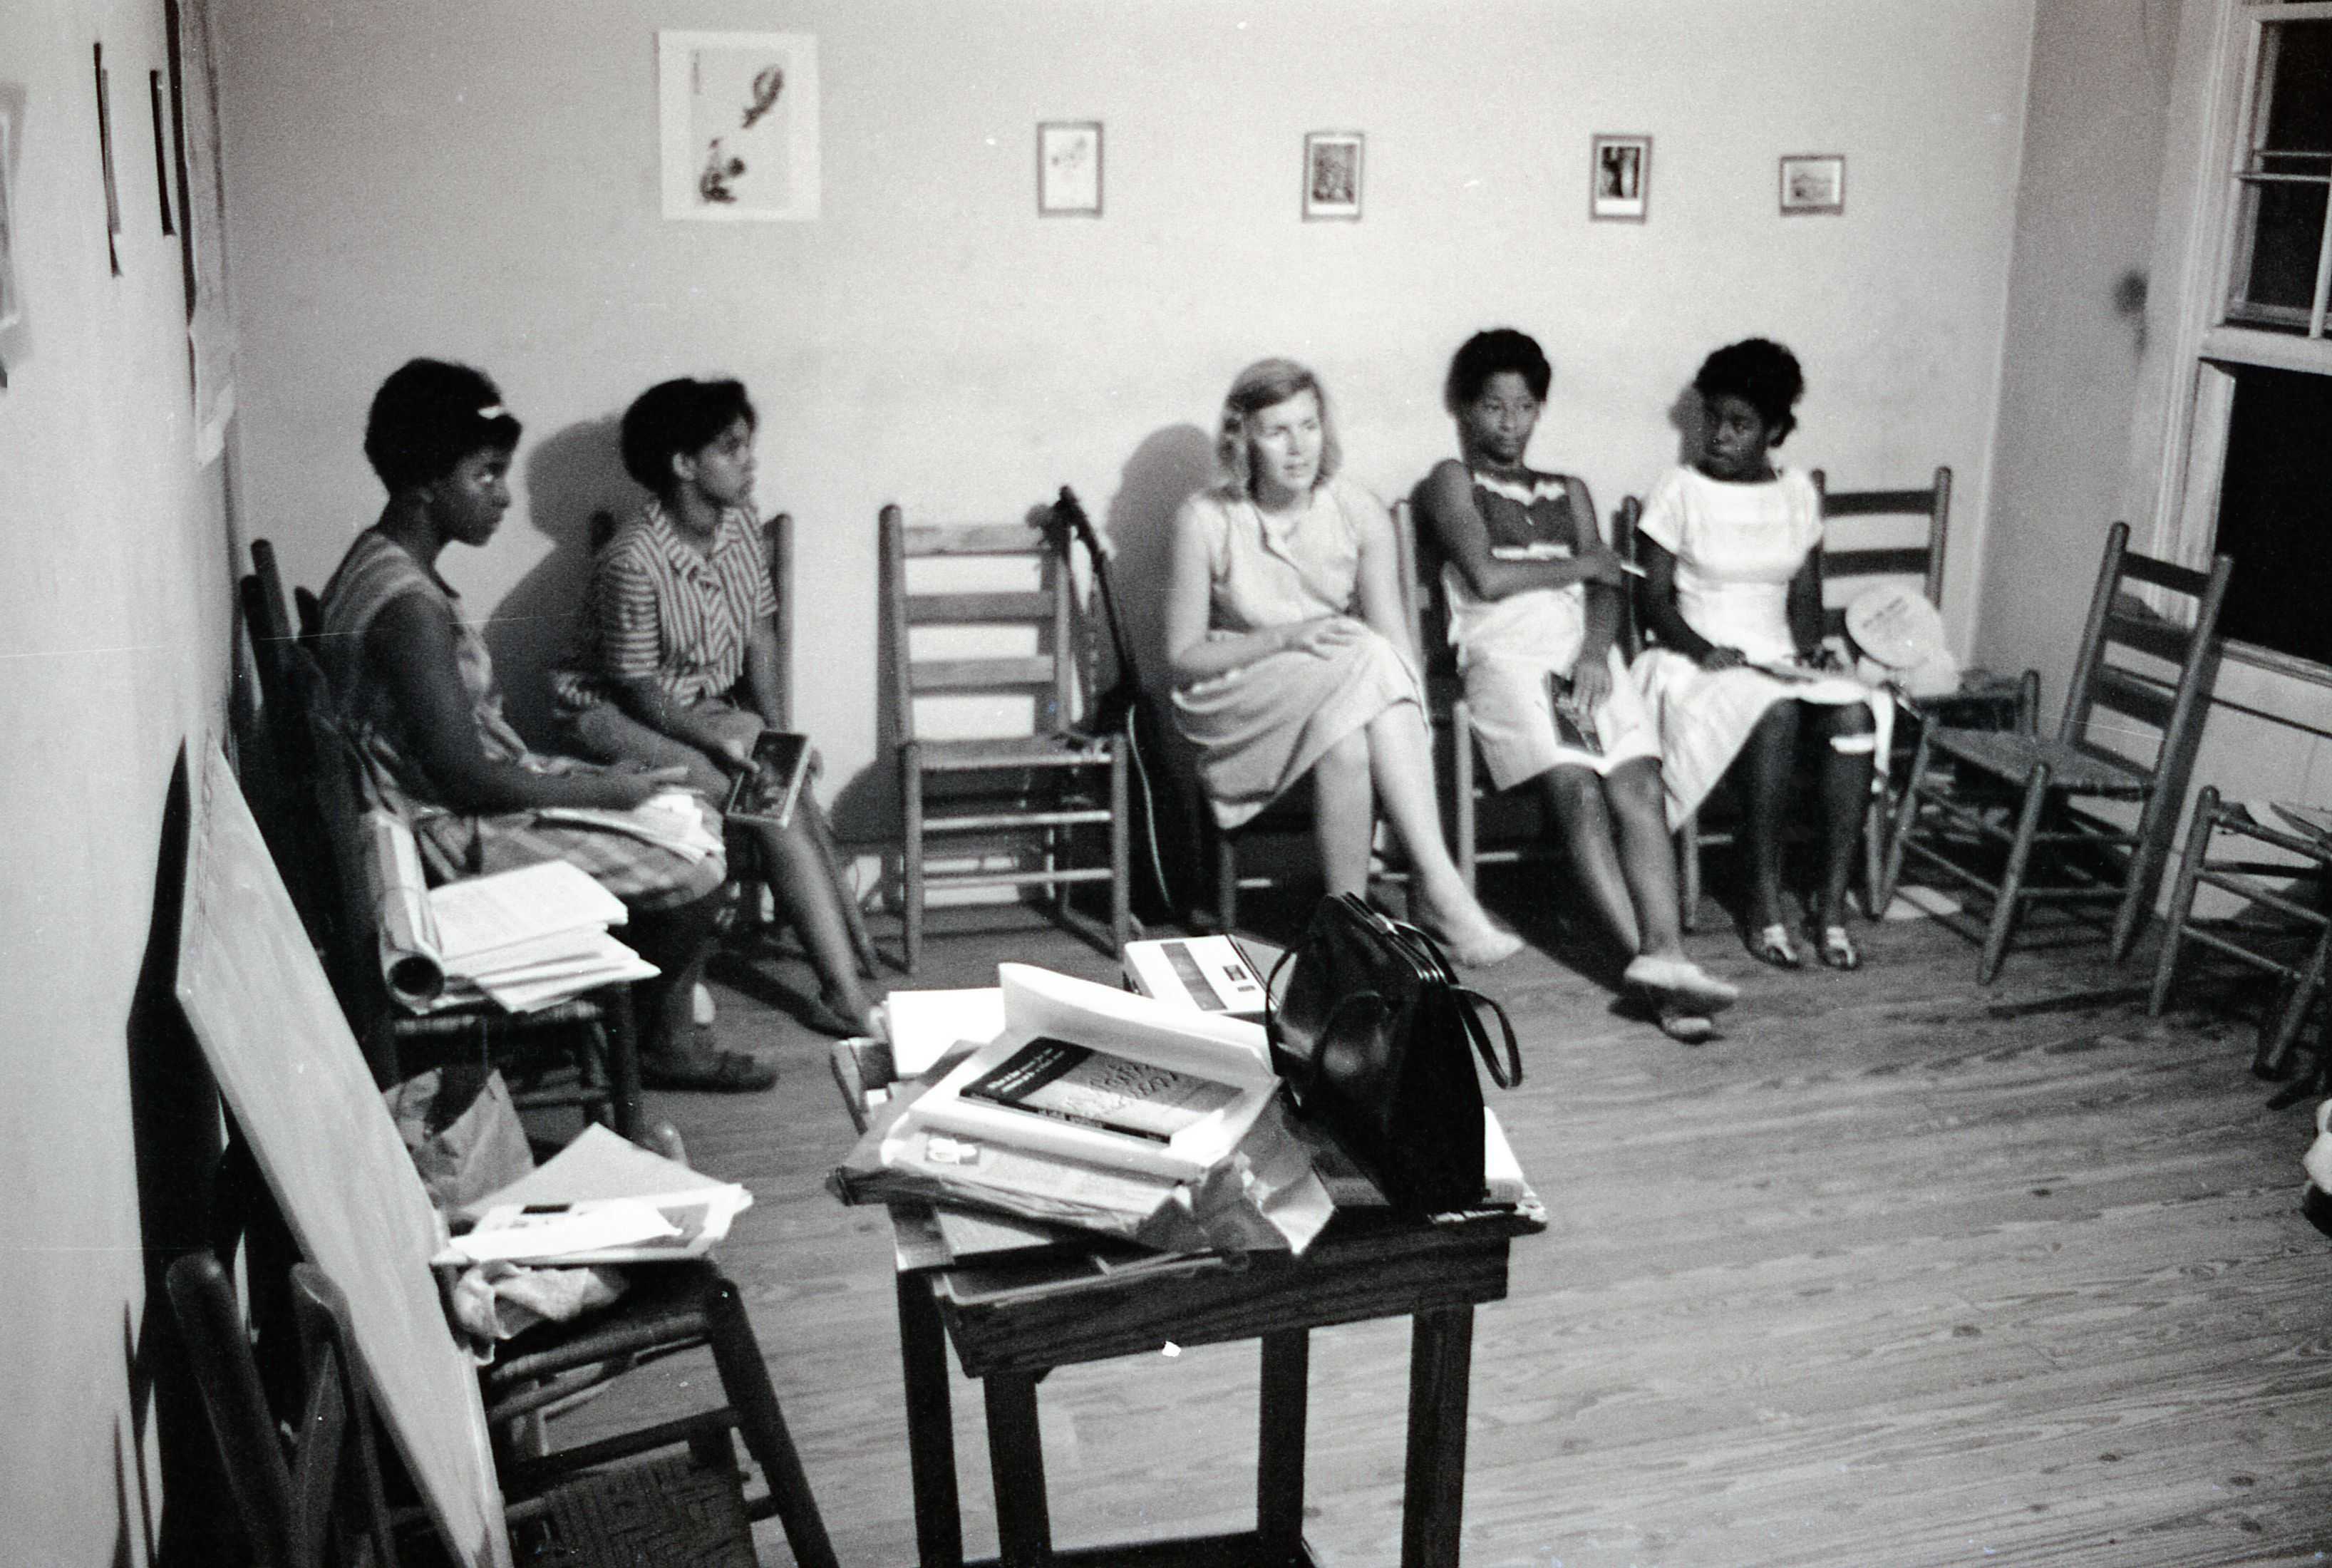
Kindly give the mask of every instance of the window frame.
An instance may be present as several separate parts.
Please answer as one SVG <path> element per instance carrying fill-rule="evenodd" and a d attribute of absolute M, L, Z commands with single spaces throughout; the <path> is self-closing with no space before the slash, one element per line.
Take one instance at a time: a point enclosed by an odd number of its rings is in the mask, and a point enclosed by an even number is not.
<path fill-rule="evenodd" d="M 2176 350 L 2165 358 L 2162 425 L 2142 418 L 2134 424 L 2141 463 L 2148 428 L 2157 428 L 2153 553 L 2205 570 L 2213 555 L 2237 369 L 2258 367 L 2332 376 L 2332 322 L 2326 320 L 2332 293 L 2332 247 L 2319 235 L 2319 262 L 2310 336 L 2241 324 L 2230 320 L 2235 272 L 2251 249 L 2236 225 L 2250 151 L 2264 126 L 2259 74 L 2265 28 L 2277 22 L 2332 21 L 2332 0 L 2221 0 L 2211 21 L 2202 106 L 2181 190 L 2165 179 L 2165 200 L 2190 215 L 2180 278 Z M 2228 656 L 2317 684 L 2332 685 L 2332 666 L 2254 644 L 2227 639 Z M 2332 204 L 2327 204 L 2327 233 L 2332 235 Z"/>

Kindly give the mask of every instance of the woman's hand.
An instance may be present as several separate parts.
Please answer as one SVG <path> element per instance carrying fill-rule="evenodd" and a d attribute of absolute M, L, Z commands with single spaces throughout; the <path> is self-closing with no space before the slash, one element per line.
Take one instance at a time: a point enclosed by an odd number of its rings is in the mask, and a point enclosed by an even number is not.
<path fill-rule="evenodd" d="M 1627 585 L 1630 574 L 1619 555 L 1599 540 L 1593 546 L 1580 552 L 1573 558 L 1572 564 L 1578 581 L 1583 584 L 1599 584 L 1613 588 L 1623 588 Z"/>
<path fill-rule="evenodd" d="M 1569 703 L 1581 713 L 1592 713 L 1610 696 L 1612 687 L 1612 678 L 1608 662 L 1601 659 L 1591 662 L 1582 658 L 1572 673 Z"/>
<path fill-rule="evenodd" d="M 643 805 L 651 798 L 682 784 L 689 775 L 686 768 L 679 766 L 651 768 L 634 760 L 616 763 L 600 779 L 605 806 L 612 809 L 629 810 Z"/>
<path fill-rule="evenodd" d="M 1340 652 L 1353 645 L 1370 634 L 1364 623 L 1348 616 L 1328 616 L 1292 624 L 1283 629 L 1282 645 L 1285 650 L 1308 653 L 1325 659 L 1333 659 Z"/>
<path fill-rule="evenodd" d="M 760 769 L 753 756 L 755 740 L 734 732 L 717 737 L 707 749 L 715 761 L 734 772 L 750 775 L 759 774 Z"/>
<path fill-rule="evenodd" d="M 1718 671 L 1740 667 L 1747 663 L 1745 656 L 1740 649 L 1728 645 L 1712 645 L 1698 655 L 1696 662 L 1703 670 Z"/>
<path fill-rule="evenodd" d="M 1797 661 L 1807 669 L 1834 673 L 1843 671 L 1846 666 L 1835 649 L 1826 644 L 1798 651 Z"/>

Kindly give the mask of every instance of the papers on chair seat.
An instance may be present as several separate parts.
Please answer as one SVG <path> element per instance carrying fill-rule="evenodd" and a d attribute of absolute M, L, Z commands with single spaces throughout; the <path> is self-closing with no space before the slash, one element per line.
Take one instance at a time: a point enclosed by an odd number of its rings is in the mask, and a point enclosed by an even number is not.
<path fill-rule="evenodd" d="M 558 1155 L 515 1181 L 464 1208 L 460 1214 L 475 1224 L 438 1255 L 440 1263 L 465 1263 L 498 1257 L 530 1264 L 588 1265 L 683 1260 L 702 1257 L 727 1235 L 735 1216 L 753 1202 L 750 1189 L 702 1174 L 632 1143 L 605 1127 L 593 1124 Z"/>
<path fill-rule="evenodd" d="M 391 998 L 411 1011 L 425 1012 L 488 998 L 514 1014 L 533 1011 L 602 986 L 654 977 L 658 970 L 607 932 L 628 917 L 623 903 L 584 872 L 566 861 L 550 861 L 426 889 L 410 830 L 395 816 L 378 811 L 368 814 L 368 876 L 377 914 L 382 975 Z"/>

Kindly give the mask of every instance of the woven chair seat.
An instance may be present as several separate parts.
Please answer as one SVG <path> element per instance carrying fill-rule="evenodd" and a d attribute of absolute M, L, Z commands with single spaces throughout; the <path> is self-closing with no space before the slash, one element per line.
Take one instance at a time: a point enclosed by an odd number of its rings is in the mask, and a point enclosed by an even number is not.
<path fill-rule="evenodd" d="M 2006 731 L 1936 729 L 1931 741 L 1937 752 L 2015 782 L 2027 779 L 2037 766 L 2047 765 L 2053 786 L 2079 794 L 2135 798 L 2143 797 L 2151 786 L 2152 777 L 2135 764 L 2082 749 L 2055 738 L 2024 736 Z"/>
<path fill-rule="evenodd" d="M 759 1568 L 739 1476 L 734 1468 L 704 1465 L 685 1451 L 665 1458 L 596 1472 L 560 1485 L 547 1496 L 542 1541 L 530 1563 L 579 1568 Z"/>

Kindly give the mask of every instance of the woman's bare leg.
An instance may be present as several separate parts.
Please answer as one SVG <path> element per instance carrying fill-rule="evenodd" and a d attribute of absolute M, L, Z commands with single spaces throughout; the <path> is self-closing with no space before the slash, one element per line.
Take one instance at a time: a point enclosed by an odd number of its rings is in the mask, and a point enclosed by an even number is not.
<path fill-rule="evenodd" d="M 1606 805 L 1605 783 L 1590 767 L 1565 763 L 1548 770 L 1538 780 L 1572 876 L 1597 916 L 1603 932 L 1625 955 L 1633 956 L 1640 951 L 1637 900 L 1632 895 L 1632 878 L 1623 866 L 1614 836 L 1612 817 Z M 1672 916 L 1675 897 L 1670 894 Z"/>
<path fill-rule="evenodd" d="M 826 857 L 812 835 L 808 811 L 796 810 L 787 827 L 764 826 L 757 832 L 769 882 L 779 908 L 801 939 L 821 986 L 821 1001 L 854 1028 L 867 1028 L 873 1002 L 861 983 L 842 902 L 843 894 L 834 884 Z"/>
<path fill-rule="evenodd" d="M 1682 957 L 1680 910 L 1674 846 L 1667 823 L 1664 790 L 1658 761 L 1642 757 L 1621 764 L 1602 780 L 1603 793 L 1617 834 L 1619 864 L 1625 877 L 1640 933 L 1639 951 L 1657 957 Z"/>
<path fill-rule="evenodd" d="M 1349 892 L 1365 896 L 1375 819 L 1369 731 L 1357 729 L 1338 741 L 1314 764 L 1312 772 L 1314 794 L 1314 832 L 1326 890 L 1331 894 Z"/>
<path fill-rule="evenodd" d="M 1775 924 L 1786 924 L 1782 891 L 1782 860 L 1802 705 L 1792 699 L 1773 703 L 1753 731 L 1735 764 L 1744 798 L 1752 884 L 1749 924 L 1753 932 Z"/>
<path fill-rule="evenodd" d="M 1857 851 L 1872 790 L 1876 740 L 1871 714 L 1866 703 L 1822 708 L 1811 722 L 1825 741 L 1820 763 L 1820 792 L 1824 834 L 1824 879 L 1816 923 L 1822 927 L 1842 926 L 1845 923 L 1846 890 L 1858 864 Z"/>

